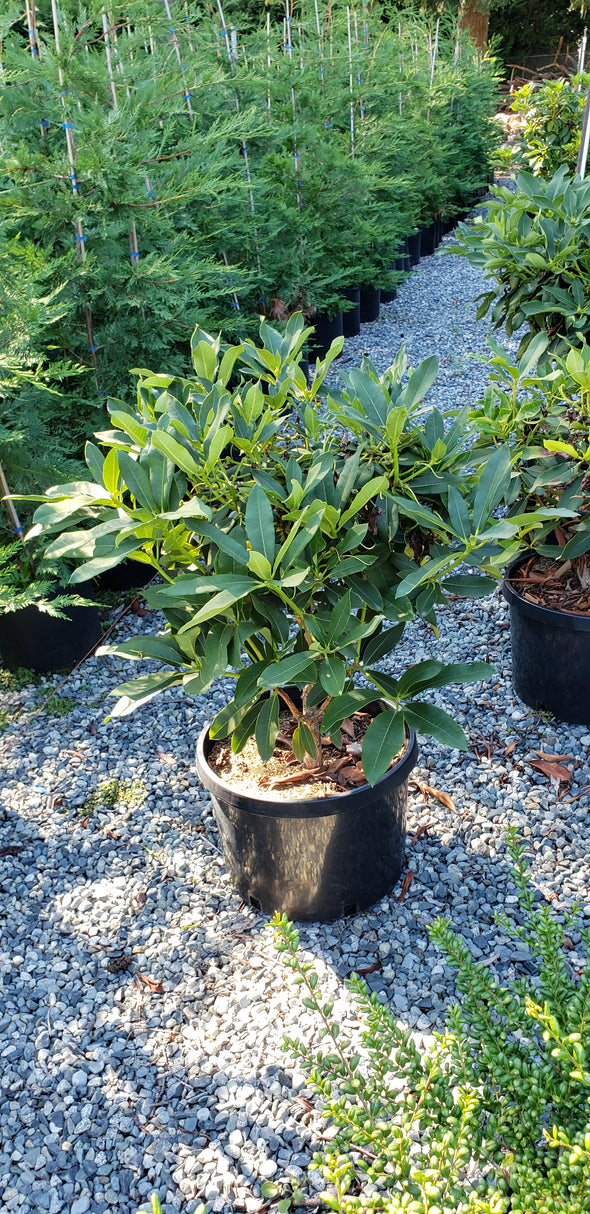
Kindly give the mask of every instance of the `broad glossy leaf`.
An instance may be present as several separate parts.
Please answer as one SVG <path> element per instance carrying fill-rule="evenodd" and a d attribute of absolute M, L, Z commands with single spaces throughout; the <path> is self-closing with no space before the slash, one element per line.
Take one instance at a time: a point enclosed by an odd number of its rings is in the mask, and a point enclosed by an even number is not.
<path fill-rule="evenodd" d="M 340 659 L 333 655 L 328 655 L 320 662 L 319 675 L 322 686 L 328 695 L 333 696 L 341 695 L 345 687 L 347 675 L 347 670 L 345 664 Z"/>
<path fill-rule="evenodd" d="M 133 637 L 119 643 L 102 646 L 97 650 L 97 655 L 117 656 L 134 659 L 143 658 L 157 660 L 170 665 L 185 665 L 184 656 L 170 638 L 148 635 Z"/>
<path fill-rule="evenodd" d="M 369 783 L 373 786 L 386 773 L 393 759 L 401 749 L 404 739 L 404 718 L 402 712 L 385 710 L 379 713 L 373 720 L 369 726 L 364 737 L 362 747 L 362 764 L 365 775 Z"/>
<path fill-rule="evenodd" d="M 188 476 L 199 482 L 202 480 L 203 471 L 196 459 L 184 446 L 164 430 L 154 430 L 151 434 L 152 445 L 169 459 Z"/>
<path fill-rule="evenodd" d="M 387 478 L 384 476 L 378 476 L 373 478 L 364 485 L 353 498 L 349 506 L 340 517 L 338 526 L 340 530 L 348 520 L 352 518 L 362 510 L 369 502 L 373 498 L 382 493 L 387 492 L 389 487 Z"/>
<path fill-rule="evenodd" d="M 123 481 L 127 488 L 139 505 L 155 513 L 158 508 L 152 493 L 150 482 L 148 476 L 142 466 L 126 452 L 119 450 L 116 455 Z"/>
<path fill-rule="evenodd" d="M 403 402 L 406 409 L 411 409 L 416 405 L 421 402 L 434 383 L 438 372 L 438 360 L 434 355 L 423 361 L 416 370 L 411 373 L 403 397 Z"/>
<path fill-rule="evenodd" d="M 403 706 L 403 714 L 406 721 L 417 733 L 432 737 L 444 745 L 450 746 L 465 751 L 468 747 L 467 739 L 463 730 L 446 712 L 432 704 L 414 701 Z"/>
<path fill-rule="evenodd" d="M 484 597 L 493 592 L 497 585 L 496 579 L 483 575 L 452 575 L 441 583 L 442 590 L 450 594 L 467 597 Z"/>
<path fill-rule="evenodd" d="M 344 720 L 355 712 L 360 711 L 379 697 L 373 689 L 356 688 L 332 699 L 324 715 L 322 725 L 323 732 L 330 734 L 334 727 L 339 727 Z"/>
<path fill-rule="evenodd" d="M 269 665 L 260 676 L 258 684 L 260 688 L 267 689 L 286 685 L 292 682 L 298 682 L 315 683 L 317 675 L 316 664 L 313 655 L 308 652 L 292 654 L 280 660 Z"/>
<path fill-rule="evenodd" d="M 477 488 L 473 509 L 473 529 L 475 534 L 479 533 L 487 525 L 493 510 L 501 503 L 510 483 L 512 458 L 509 448 L 503 446 L 493 453 L 484 467 Z"/>
<path fill-rule="evenodd" d="M 228 609 L 254 590 L 259 588 L 258 583 L 249 580 L 247 588 L 236 590 L 226 589 L 214 594 L 210 601 L 201 608 L 192 619 L 192 624 L 198 624 L 213 618 L 217 615 L 225 615 Z"/>
<path fill-rule="evenodd" d="M 157 673 L 141 676 L 135 680 L 124 683 L 115 688 L 109 695 L 117 695 L 121 697 L 110 714 L 114 717 L 121 717 L 129 715 L 137 708 L 148 702 L 161 692 L 172 686 L 177 685 L 182 682 L 182 674 L 178 672 L 157 672 Z"/>
<path fill-rule="evenodd" d="M 403 634 L 405 625 L 402 623 L 391 628 L 383 630 L 377 635 L 370 638 L 362 650 L 362 659 L 364 664 L 369 666 L 378 661 L 382 658 L 390 653 L 397 645 Z"/>
<path fill-rule="evenodd" d="M 264 491 L 259 485 L 255 484 L 250 492 L 246 506 L 245 519 L 247 536 L 252 549 L 263 554 L 272 565 L 274 560 L 275 550 L 274 520 L 272 507 Z"/>
<path fill-rule="evenodd" d="M 276 691 L 265 699 L 257 719 L 255 735 L 258 751 L 261 759 L 266 762 L 272 757 L 279 728 L 279 710 L 280 706 L 278 693 Z"/>

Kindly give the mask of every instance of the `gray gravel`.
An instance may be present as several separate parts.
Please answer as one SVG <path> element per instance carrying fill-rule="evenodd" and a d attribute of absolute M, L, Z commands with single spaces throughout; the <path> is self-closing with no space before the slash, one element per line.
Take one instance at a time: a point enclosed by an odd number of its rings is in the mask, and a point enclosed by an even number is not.
<path fill-rule="evenodd" d="M 283 1031 L 305 1035 L 310 1023 L 278 965 L 267 920 L 241 905 L 229 885 L 207 796 L 197 782 L 192 759 L 197 733 L 227 696 L 223 682 L 206 696 L 189 699 L 170 691 L 126 721 L 107 723 L 106 691 L 130 671 L 128 662 L 94 658 L 60 690 L 76 704 L 63 718 L 32 711 L 60 680 L 1 693 L 0 706 L 11 718 L 0 740 L 3 780 L 0 796 L 0 846 L 19 849 L 0 858 L 0 1192 L 3 1212 L 66 1214 L 134 1213 L 155 1188 L 166 1211 L 193 1212 L 201 1199 L 210 1211 L 258 1210 L 262 1180 L 303 1177 L 312 1194 L 322 1181 L 305 1170 L 322 1125 L 301 1100 L 305 1081 L 281 1050 Z M 503 977 L 530 972 L 529 957 L 495 925 L 493 914 L 517 901 L 502 838 L 507 825 L 517 824 L 530 843 L 535 888 L 562 915 L 577 901 L 589 921 L 587 820 L 590 777 L 590 730 L 542 720 L 518 702 L 511 689 L 507 610 L 497 594 L 473 603 L 454 602 L 442 610 L 440 642 L 422 623 L 408 629 L 395 664 L 433 656 L 454 660 L 490 658 L 497 671 L 487 684 L 433 693 L 433 700 L 453 711 L 470 736 L 471 750 L 464 755 L 422 739 L 417 780 L 452 797 L 454 809 L 411 787 L 406 859 L 415 876 L 402 903 L 399 886 L 373 910 L 353 920 L 302 927 L 301 939 L 335 996 L 335 1015 L 352 1030 L 356 1021 L 343 980 L 351 971 L 382 963 L 366 980 L 423 1041 L 442 1024 L 445 1003 L 453 997 L 453 974 L 429 942 L 427 925 L 438 913 L 448 914 L 473 951 Z M 481 387 L 479 366 L 451 364 L 459 349 L 481 348 L 481 337 L 463 303 L 480 289 L 477 277 L 462 260 L 430 258 L 412 278 L 384 319 L 361 335 L 379 366 L 387 364 L 403 331 L 415 361 L 436 349 L 447 361 L 439 392 L 460 402 Z M 535 749 L 572 755 L 572 780 L 565 797 L 528 763 Z M 121 632 L 159 628 L 159 618 L 127 616 Z M 114 972 L 119 957 L 128 958 L 129 968 Z M 574 932 L 571 965 L 579 963 Z"/>

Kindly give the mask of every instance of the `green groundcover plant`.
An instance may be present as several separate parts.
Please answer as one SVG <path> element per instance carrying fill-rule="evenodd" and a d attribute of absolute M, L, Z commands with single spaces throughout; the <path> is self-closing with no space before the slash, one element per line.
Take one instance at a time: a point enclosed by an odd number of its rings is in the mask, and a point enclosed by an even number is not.
<path fill-rule="evenodd" d="M 276 945 L 301 992 L 303 1005 L 317 1016 L 319 1048 L 287 1038 L 285 1045 L 309 1076 L 309 1084 L 320 1098 L 322 1113 L 337 1131 L 328 1148 L 314 1155 L 313 1165 L 326 1179 L 325 1206 L 339 1214 L 399 1214 L 586 1214 L 590 1206 L 590 1073 L 587 1060 L 590 972 L 586 964 L 573 968 L 568 933 L 578 930 L 575 914 L 564 926 L 548 906 L 536 902 L 525 860 L 525 847 L 513 829 L 506 834 L 521 910 L 512 920 L 501 914 L 498 922 L 532 954 L 538 973 L 503 985 L 472 954 L 445 918 L 435 920 L 430 935 L 455 970 L 460 1002 L 449 1010 L 446 1030 L 420 1053 L 411 1035 L 356 975 L 348 983 L 358 1005 L 362 1028 L 359 1049 L 340 1034 L 312 963 L 300 958 L 298 932 L 284 916 L 275 915 Z M 583 928 L 578 932 L 587 957 L 590 932 Z"/>

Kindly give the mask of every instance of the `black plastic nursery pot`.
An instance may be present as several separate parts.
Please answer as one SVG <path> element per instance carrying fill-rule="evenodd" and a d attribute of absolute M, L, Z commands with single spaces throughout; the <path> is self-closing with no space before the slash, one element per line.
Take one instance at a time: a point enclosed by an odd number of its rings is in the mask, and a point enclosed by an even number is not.
<path fill-rule="evenodd" d="M 18 611 L 0 615 L 0 659 L 3 665 L 12 669 L 23 667 L 43 673 L 52 673 L 74 665 L 86 656 L 100 640 L 102 630 L 98 609 L 94 607 L 71 607 L 67 609 L 68 619 L 56 618 L 38 610 L 34 605 Z M 85 594 L 85 587 L 76 587 L 80 594 Z"/>
<path fill-rule="evenodd" d="M 212 744 L 206 726 L 197 741 L 196 764 L 199 778 L 212 797 L 213 810 L 221 838 L 225 862 L 234 888 L 246 903 L 268 915 L 278 910 L 294 920 L 327 921 L 363 911 L 390 892 L 403 870 L 408 779 L 417 760 L 418 748 L 415 734 L 410 730 L 403 758 L 373 787 L 368 785 L 332 796 L 299 800 L 273 800 L 272 795 L 253 797 L 241 793 L 217 777 L 206 760 Z"/>
<path fill-rule="evenodd" d="M 516 694 L 528 705 L 537 710 L 548 711 L 557 719 L 576 724 L 590 725 L 590 615 L 571 614 L 542 606 L 523 598 L 510 582 L 531 553 L 525 553 L 509 566 L 502 587 L 504 596 L 510 606 L 513 685 Z"/>
<path fill-rule="evenodd" d="M 376 321 L 379 317 L 380 310 L 381 292 L 379 288 L 369 285 L 361 285 L 360 304 L 360 315 L 361 323 L 368 323 Z"/>
<path fill-rule="evenodd" d="M 325 358 L 332 343 L 336 338 L 343 335 L 343 314 L 339 312 L 331 318 L 325 313 L 316 315 L 312 321 L 315 331 L 309 340 L 308 349 L 309 363 L 315 362 L 317 358 L 321 359 Z"/>
<path fill-rule="evenodd" d="M 435 236 L 435 224 L 434 221 L 429 225 L 420 229 L 420 257 L 433 255 L 436 247 Z"/>
<path fill-rule="evenodd" d="M 409 243 L 408 238 L 404 238 L 400 252 L 398 256 L 399 258 L 399 269 L 405 273 L 409 273 L 411 269 L 411 262 L 409 250 Z"/>
<path fill-rule="evenodd" d="M 397 289 L 383 289 L 382 287 L 380 294 L 380 303 L 383 305 L 389 304 L 395 300 L 397 296 Z"/>
<path fill-rule="evenodd" d="M 360 326 L 361 322 L 360 313 L 360 306 L 361 290 L 360 285 L 348 288 L 343 291 L 343 295 L 345 299 L 353 303 L 354 307 L 342 313 L 343 335 L 348 338 L 355 336 L 360 332 Z"/>
<path fill-rule="evenodd" d="M 421 232 L 419 231 L 407 237 L 409 251 L 410 265 L 413 267 L 419 264 L 421 255 Z"/>
<path fill-rule="evenodd" d="M 95 579 L 95 585 L 98 590 L 124 591 L 132 589 L 145 587 L 155 575 L 155 569 L 151 566 L 128 557 L 118 565 L 99 574 Z"/>

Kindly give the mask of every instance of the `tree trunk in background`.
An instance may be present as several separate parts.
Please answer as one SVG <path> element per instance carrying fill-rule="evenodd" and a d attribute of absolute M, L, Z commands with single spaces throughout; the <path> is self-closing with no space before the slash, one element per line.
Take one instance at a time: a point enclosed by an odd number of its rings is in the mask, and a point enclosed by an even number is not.
<path fill-rule="evenodd" d="M 479 50 L 485 51 L 487 46 L 489 18 L 489 12 L 479 11 L 483 5 L 480 0 L 461 0 L 460 11 L 460 28 L 465 29 L 469 32 Z"/>

